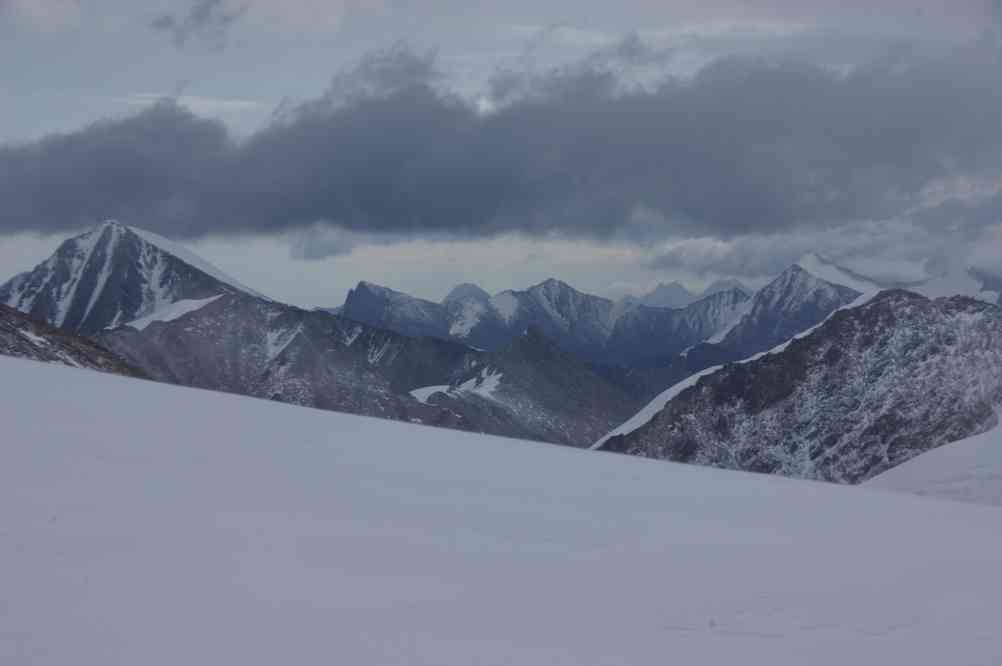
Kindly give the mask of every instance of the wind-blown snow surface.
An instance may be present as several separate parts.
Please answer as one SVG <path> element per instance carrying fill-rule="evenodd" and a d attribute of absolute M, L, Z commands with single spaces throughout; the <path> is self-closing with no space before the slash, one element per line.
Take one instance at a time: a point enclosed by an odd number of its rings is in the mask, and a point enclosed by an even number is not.
<path fill-rule="evenodd" d="M 324 412 L 2 358 L 0 376 L 17 388 L 3 402 L 5 430 L 0 443 L 0 664 L 211 664 L 341 663 L 355 666 L 400 664 L 661 665 L 666 663 L 851 664 L 995 664 L 1002 656 L 999 509 L 598 454 Z"/>
<path fill-rule="evenodd" d="M 997 427 L 991 431 L 949 444 L 925 453 L 864 483 L 871 487 L 959 501 L 1002 506 L 1002 428 Z"/>

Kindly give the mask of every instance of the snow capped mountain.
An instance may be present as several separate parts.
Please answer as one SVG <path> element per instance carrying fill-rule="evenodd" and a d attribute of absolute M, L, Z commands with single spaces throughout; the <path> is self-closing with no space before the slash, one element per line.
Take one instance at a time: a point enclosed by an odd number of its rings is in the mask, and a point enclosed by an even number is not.
<path fill-rule="evenodd" d="M 256 294 L 181 247 L 155 234 L 109 221 L 85 233 L 63 242 L 54 254 L 31 271 L 18 275 L 0 287 L 0 302 L 63 329 L 88 335 L 144 317 L 180 301 L 205 299 L 225 293 L 242 292 Z"/>
<path fill-rule="evenodd" d="M 666 283 L 660 283 L 650 292 L 638 297 L 628 297 L 624 299 L 629 305 L 638 304 L 650 307 L 671 308 L 675 309 L 682 308 L 720 292 L 738 290 L 747 295 L 753 293 L 739 281 L 734 279 L 722 279 L 712 283 L 701 292 L 693 292 L 677 281 Z"/>
<path fill-rule="evenodd" d="M 606 351 L 605 362 L 632 367 L 655 365 L 693 345 L 715 335 L 746 307 L 748 295 L 735 289 L 716 293 L 680 309 L 650 308 L 643 306 L 628 307 L 616 321 L 611 335 L 605 346 Z"/>
<path fill-rule="evenodd" d="M 677 281 L 667 283 L 660 283 L 650 292 L 636 299 L 639 304 L 651 307 L 674 308 L 681 308 L 686 306 L 698 299 L 698 295 L 688 290 L 684 285 Z"/>
<path fill-rule="evenodd" d="M 810 333 L 769 354 L 696 377 L 643 426 L 608 440 L 602 448 L 677 461 L 848 483 L 863 481 L 932 448 L 984 431 L 998 422 L 993 409 L 1002 401 L 1002 309 L 965 297 L 932 300 L 906 291 L 888 289 L 862 306 L 841 310 Z"/>
<path fill-rule="evenodd" d="M 786 270 L 770 283 L 757 292 L 749 310 L 721 340 L 721 346 L 737 351 L 743 357 L 774 346 L 787 340 L 797 333 L 818 323 L 836 309 L 853 301 L 860 296 L 861 292 L 821 280 L 796 265 Z"/>
<path fill-rule="evenodd" d="M 412 336 L 421 335 L 455 340 L 479 349 L 500 350 L 531 327 L 563 348 L 590 362 L 609 364 L 641 362 L 656 357 L 665 357 L 711 336 L 733 317 L 738 304 L 748 299 L 744 293 L 734 290 L 721 291 L 681 309 L 652 308 L 633 303 L 617 303 L 609 299 L 583 293 L 556 279 L 549 279 L 524 291 L 508 290 L 492 296 L 473 285 L 460 285 L 440 304 L 362 282 L 350 293 L 342 314 L 350 319 Z"/>
<path fill-rule="evenodd" d="M 506 328 L 502 320 L 502 315 L 492 303 L 491 296 L 477 285 L 463 284 L 454 288 L 443 301 L 448 329 L 447 335 L 453 339 L 468 342 L 479 348 L 496 348 L 507 341 Z"/>
<path fill-rule="evenodd" d="M 412 337 L 427 336 L 441 338 L 448 338 L 449 323 L 446 310 L 442 304 L 418 298 L 378 285 L 362 281 L 354 289 L 350 290 L 341 313 L 350 319 L 376 327 L 394 331 Z"/>
<path fill-rule="evenodd" d="M 712 295 L 723 291 L 738 290 L 750 296 L 754 291 L 745 286 L 741 281 L 734 279 L 721 279 L 715 281 L 706 287 L 702 293 L 701 298 L 705 298 Z"/>
<path fill-rule="evenodd" d="M 36 321 L 9 307 L 0 304 L 0 354 L 8 356 L 95 370 L 136 377 L 146 377 L 144 373 L 130 366 L 126 362 L 103 347 L 90 340 L 50 326 L 42 322 Z"/>
<path fill-rule="evenodd" d="M 446 305 L 452 302 L 460 302 L 469 300 L 485 302 L 490 300 L 490 295 L 484 290 L 475 284 L 467 283 L 463 283 L 453 288 L 443 301 Z"/>

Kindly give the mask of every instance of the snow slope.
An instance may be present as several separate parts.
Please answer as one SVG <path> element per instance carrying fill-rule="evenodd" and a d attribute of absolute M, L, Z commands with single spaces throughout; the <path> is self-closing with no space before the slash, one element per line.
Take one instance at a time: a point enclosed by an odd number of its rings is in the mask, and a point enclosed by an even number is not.
<path fill-rule="evenodd" d="M 865 484 L 871 487 L 966 502 L 1002 506 L 1002 429 L 996 428 L 985 433 L 949 444 L 925 453 L 872 479 Z"/>
<path fill-rule="evenodd" d="M 183 246 L 153 232 L 129 225 L 129 229 L 149 243 L 174 256 L 193 267 L 218 280 L 250 295 L 267 300 L 271 300 L 262 294 L 244 285 L 209 262 Z"/>
<path fill-rule="evenodd" d="M 996 664 L 1002 656 L 999 509 L 579 451 L 317 411 L 11 359 L 0 359 L 0 373 L 7 385 L 0 453 L 0 664 L 214 664 L 339 663 L 354 666 L 508 664 L 530 665 L 795 664 Z"/>
<path fill-rule="evenodd" d="M 143 330 L 153 322 L 166 322 L 173 321 L 189 313 L 194 312 L 218 299 L 222 295 L 218 295 L 203 299 L 191 299 L 178 301 L 158 310 L 147 316 L 127 323 L 126 325 L 139 330 Z"/>

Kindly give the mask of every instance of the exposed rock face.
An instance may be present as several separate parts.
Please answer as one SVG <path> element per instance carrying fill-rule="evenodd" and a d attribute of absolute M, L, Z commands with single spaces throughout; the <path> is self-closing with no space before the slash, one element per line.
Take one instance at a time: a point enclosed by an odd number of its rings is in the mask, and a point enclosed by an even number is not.
<path fill-rule="evenodd" d="M 90 340 L 47 325 L 4 305 L 0 305 L 0 353 L 9 356 L 96 370 L 127 376 L 146 378 L 145 374 L 102 346 Z"/>
<path fill-rule="evenodd" d="M 54 254 L 31 271 L 18 275 L 0 287 L 0 303 L 69 331 L 89 335 L 145 316 L 177 301 L 203 299 L 220 294 L 237 292 L 242 289 L 210 266 L 187 255 L 183 258 L 163 247 L 170 242 L 149 233 L 113 222 L 106 223 L 63 243 Z"/>
<path fill-rule="evenodd" d="M 1002 400 L 1002 308 L 965 297 L 931 300 L 904 290 L 883 291 L 866 305 L 837 312 L 810 334 L 789 343 L 784 350 L 745 363 L 731 364 L 699 381 L 672 400 L 646 426 L 606 441 L 604 449 L 669 460 L 845 483 L 858 483 L 927 450 L 983 431 L 997 423 L 994 409 Z"/>
<path fill-rule="evenodd" d="M 453 342 L 428 337 L 413 338 L 361 324 L 320 311 L 309 311 L 237 293 L 227 294 L 177 318 L 149 323 L 140 331 L 128 325 L 101 335 L 102 342 L 161 381 L 255 396 L 312 407 L 566 444 L 584 446 L 634 411 L 639 403 L 576 359 L 533 335 L 495 353 L 484 352 Z M 422 399 L 414 397 L 412 390 L 439 386 L 444 392 Z M 538 363 L 523 361 L 532 352 Z"/>
<path fill-rule="evenodd" d="M 588 437 L 611 424 L 616 424 L 636 411 L 639 401 L 545 337 L 538 330 L 531 328 L 524 334 L 515 339 L 503 350 L 482 355 L 480 364 L 452 383 L 448 390 L 432 394 L 427 401 L 434 404 L 451 404 L 442 401 L 461 399 L 473 405 L 481 404 L 510 413 L 512 421 L 520 424 L 537 439 L 577 446 L 588 446 Z"/>

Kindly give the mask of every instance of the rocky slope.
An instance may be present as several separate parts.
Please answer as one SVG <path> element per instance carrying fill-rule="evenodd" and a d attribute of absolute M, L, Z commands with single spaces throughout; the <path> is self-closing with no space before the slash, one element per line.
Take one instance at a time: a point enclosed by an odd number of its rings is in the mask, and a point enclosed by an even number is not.
<path fill-rule="evenodd" d="M 252 292 L 202 260 L 167 240 L 149 232 L 109 221 L 83 234 L 65 241 L 54 254 L 31 271 L 16 276 L 0 287 L 0 303 L 72 332 L 88 335 L 146 316 L 178 301 L 203 299 L 225 293 Z"/>
<path fill-rule="evenodd" d="M 534 439 L 580 446 L 588 445 L 590 435 L 620 421 L 636 411 L 639 400 L 551 341 L 533 327 L 502 350 L 482 354 L 472 369 L 462 374 L 449 385 L 423 387 L 411 393 L 429 404 L 447 406 L 462 413 L 484 409 L 509 413 L 511 421 L 522 425 Z"/>
<path fill-rule="evenodd" d="M 100 341 L 161 381 L 272 399 L 305 406 L 572 445 L 587 444 L 638 407 L 637 403 L 577 360 L 552 349 L 534 336 L 495 353 L 481 352 L 464 345 L 431 337 L 412 338 L 352 321 L 320 311 L 308 311 L 238 293 L 227 294 L 174 317 L 119 328 L 101 335 Z M 435 386 L 458 389 L 431 400 L 415 390 Z M 519 363 L 527 347 L 539 346 L 538 363 Z"/>
<path fill-rule="evenodd" d="M 42 322 L 36 321 L 9 307 L 0 304 L 0 354 L 21 358 L 107 372 L 134 377 L 146 377 L 145 374 L 102 346 L 90 340 L 52 327 Z"/>
<path fill-rule="evenodd" d="M 933 300 L 904 290 L 883 291 L 865 305 L 837 312 L 814 331 L 775 352 L 747 362 L 729 365 L 699 380 L 672 399 L 645 426 L 607 440 L 604 449 L 669 460 L 845 483 L 861 482 L 930 449 L 983 431 L 997 423 L 994 409 L 1002 400 L 1002 308 L 963 296 Z"/>

